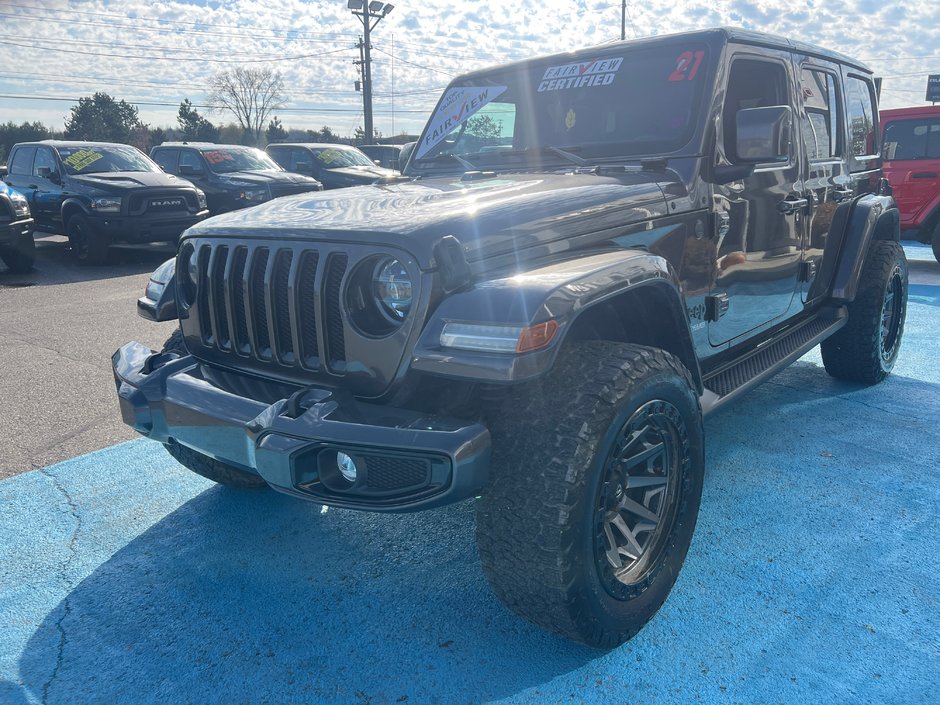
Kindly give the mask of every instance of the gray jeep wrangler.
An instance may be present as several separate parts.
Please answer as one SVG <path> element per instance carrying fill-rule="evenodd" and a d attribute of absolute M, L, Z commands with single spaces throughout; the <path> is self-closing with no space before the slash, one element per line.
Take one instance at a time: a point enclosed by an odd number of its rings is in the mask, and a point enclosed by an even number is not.
<path fill-rule="evenodd" d="M 899 242 L 898 212 L 880 171 L 876 94 L 870 71 L 858 61 L 795 41 L 730 28 L 619 43 L 487 69 L 456 78 L 444 92 L 398 182 L 289 197 L 196 224 L 183 235 L 177 257 L 156 271 L 138 307 L 147 319 L 179 319 L 180 327 L 161 352 L 130 342 L 112 356 L 122 417 L 139 432 L 161 442 L 184 466 L 217 482 L 244 487 L 269 486 L 302 500 L 362 510 L 404 513 L 475 497 L 479 549 L 484 571 L 498 596 L 522 617 L 598 648 L 628 640 L 654 615 L 672 588 L 690 545 L 704 483 L 703 419 L 819 344 L 827 372 L 843 379 L 875 384 L 890 372 L 898 354 L 906 310 L 907 266 Z"/>

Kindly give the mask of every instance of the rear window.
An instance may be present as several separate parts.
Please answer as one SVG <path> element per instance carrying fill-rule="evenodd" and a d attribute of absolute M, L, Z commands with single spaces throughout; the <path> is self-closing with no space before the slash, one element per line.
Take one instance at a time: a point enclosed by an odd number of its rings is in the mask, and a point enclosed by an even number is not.
<path fill-rule="evenodd" d="M 849 77 L 846 82 L 846 103 L 849 134 L 849 145 L 851 153 L 855 158 L 866 156 L 877 156 L 877 152 L 875 136 L 875 120 L 871 88 L 869 83 L 859 78 Z"/>
<path fill-rule="evenodd" d="M 885 158 L 889 160 L 907 160 L 940 159 L 940 118 L 920 118 L 894 121 L 887 124 L 884 131 L 884 140 Z"/>

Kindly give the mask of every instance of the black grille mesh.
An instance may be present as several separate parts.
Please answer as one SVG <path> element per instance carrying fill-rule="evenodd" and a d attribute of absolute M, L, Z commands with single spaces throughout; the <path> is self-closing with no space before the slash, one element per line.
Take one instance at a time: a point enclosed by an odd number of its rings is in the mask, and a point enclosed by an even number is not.
<path fill-rule="evenodd" d="M 379 490 L 391 490 L 406 489 L 427 482 L 430 465 L 426 460 L 414 458 L 402 458 L 368 455 L 365 459 L 367 470 L 367 486 L 372 489 Z"/>
<path fill-rule="evenodd" d="M 325 288 L 328 337 L 328 349 L 331 362 L 345 362 L 345 351 L 344 330 L 341 312 L 341 284 L 346 268 L 348 259 L 346 255 L 331 255 L 328 261 Z"/>
<path fill-rule="evenodd" d="M 274 298 L 274 319 L 276 324 L 277 348 L 281 359 L 291 360 L 293 351 L 292 330 L 289 308 L 289 291 L 288 287 L 290 270 L 293 254 L 290 250 L 280 250 L 276 256 L 273 278 Z"/>
<path fill-rule="evenodd" d="M 302 354 L 307 365 L 314 364 L 319 355 L 317 335 L 316 297 L 316 275 L 319 258 L 319 253 L 315 251 L 308 251 L 302 255 L 297 284 L 298 296 L 305 314 L 300 319 Z"/>
<path fill-rule="evenodd" d="M 271 355 L 266 304 L 264 281 L 270 251 L 266 248 L 260 248 L 256 253 L 251 272 L 251 299 L 250 304 L 254 330 L 256 348 L 260 357 L 268 359 Z"/>
<path fill-rule="evenodd" d="M 249 340 L 246 313 L 244 279 L 248 253 L 247 247 L 237 247 L 235 251 L 235 259 L 231 276 L 231 295 L 234 324 L 235 345 L 242 352 L 246 352 L 249 348 Z"/>

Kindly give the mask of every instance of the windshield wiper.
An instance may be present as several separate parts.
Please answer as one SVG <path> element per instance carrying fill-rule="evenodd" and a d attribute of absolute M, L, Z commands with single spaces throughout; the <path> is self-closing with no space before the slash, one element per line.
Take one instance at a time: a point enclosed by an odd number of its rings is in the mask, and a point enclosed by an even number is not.
<path fill-rule="evenodd" d="M 548 152 L 554 155 L 565 159 L 578 166 L 590 166 L 589 162 L 581 157 L 568 151 L 549 145 L 533 148 L 538 151 Z"/>
<path fill-rule="evenodd" d="M 466 171 L 475 171 L 479 168 L 468 161 L 457 155 L 452 153 L 442 153 L 428 159 L 428 158 L 417 159 L 415 163 L 426 162 L 436 162 L 444 158 L 449 158 L 457 161 Z"/>

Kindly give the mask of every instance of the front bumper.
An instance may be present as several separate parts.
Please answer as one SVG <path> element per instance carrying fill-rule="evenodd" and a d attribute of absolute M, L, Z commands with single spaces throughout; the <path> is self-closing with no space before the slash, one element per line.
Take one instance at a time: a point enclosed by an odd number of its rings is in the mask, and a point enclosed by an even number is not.
<path fill-rule="evenodd" d="M 32 218 L 27 218 L 16 220 L 12 222 L 0 223 L 0 245 L 12 244 L 19 242 L 22 238 L 30 236 L 32 232 L 34 222 Z"/>
<path fill-rule="evenodd" d="M 137 342 L 125 344 L 111 358 L 123 420 L 142 434 L 165 443 L 177 442 L 218 460 L 260 475 L 272 488 L 317 503 L 372 511 L 407 512 L 448 504 L 477 494 L 488 480 L 490 433 L 480 424 L 441 417 L 431 417 L 412 411 L 365 403 L 322 388 L 304 388 L 271 404 L 227 391 L 211 381 L 202 365 L 190 356 L 156 353 Z M 352 484 L 335 473 L 337 452 L 351 456 L 360 468 L 359 478 Z M 246 386 L 259 381 L 246 379 Z"/>
<path fill-rule="evenodd" d="M 153 242 L 175 242 L 185 229 L 204 220 L 209 214 L 208 209 L 197 212 L 174 216 L 143 214 L 137 216 L 116 214 L 113 218 L 103 214 L 89 218 L 89 222 L 101 233 L 109 237 L 116 242 L 140 243 Z"/>

